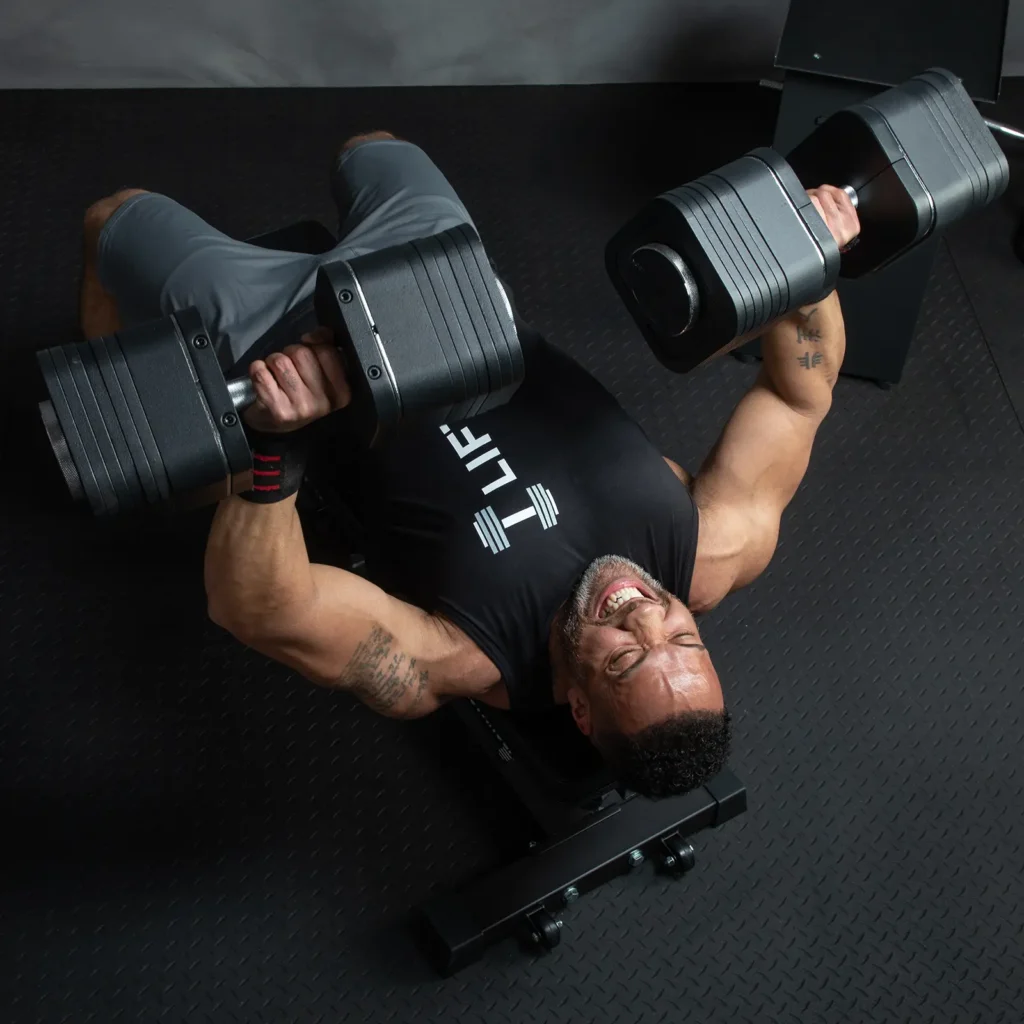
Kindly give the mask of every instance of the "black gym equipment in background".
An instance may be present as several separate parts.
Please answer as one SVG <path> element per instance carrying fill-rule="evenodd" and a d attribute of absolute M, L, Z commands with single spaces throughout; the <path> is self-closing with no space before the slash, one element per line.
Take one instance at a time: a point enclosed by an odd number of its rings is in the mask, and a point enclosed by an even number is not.
<path fill-rule="evenodd" d="M 932 0 L 925 6 L 918 0 L 863 0 L 859 3 L 844 3 L 839 0 L 790 0 L 786 23 L 778 46 L 775 64 L 780 69 L 870 85 L 872 93 L 902 81 L 925 66 L 953 67 L 974 100 L 993 104 L 999 97 L 1009 0 L 974 0 L 967 9 L 959 0 Z"/>

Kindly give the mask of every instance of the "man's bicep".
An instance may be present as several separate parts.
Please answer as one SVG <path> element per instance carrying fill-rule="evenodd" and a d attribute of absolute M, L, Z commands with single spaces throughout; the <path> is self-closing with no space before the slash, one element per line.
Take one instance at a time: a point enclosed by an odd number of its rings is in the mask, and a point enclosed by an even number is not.
<path fill-rule="evenodd" d="M 752 582 L 765 570 L 775 552 L 783 512 L 792 499 L 807 470 L 820 417 L 810 417 L 790 406 L 761 379 L 740 403 L 690 488 L 701 515 L 703 527 L 697 555 L 708 567 L 709 584 L 717 599 Z"/>
<path fill-rule="evenodd" d="M 771 389 L 764 375 L 740 402 L 694 481 L 692 491 L 699 507 L 708 508 L 727 506 L 760 517 L 780 516 L 795 494 L 808 468 L 813 442 L 822 419 L 820 415 L 810 415 L 793 408 Z"/>

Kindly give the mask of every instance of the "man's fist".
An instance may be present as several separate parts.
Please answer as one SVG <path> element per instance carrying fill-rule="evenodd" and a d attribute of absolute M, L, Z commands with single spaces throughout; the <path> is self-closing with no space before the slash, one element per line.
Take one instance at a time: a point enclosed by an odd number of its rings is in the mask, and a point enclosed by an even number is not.
<path fill-rule="evenodd" d="M 258 399 L 242 416 L 251 428 L 270 433 L 294 431 L 348 404 L 351 399 L 351 392 L 339 353 L 329 329 L 320 328 L 302 337 L 301 344 L 293 345 L 251 364 L 249 372 Z"/>
<path fill-rule="evenodd" d="M 825 222 L 841 250 L 845 250 L 860 233 L 860 227 L 857 211 L 849 195 L 843 190 L 834 186 L 824 185 L 815 189 L 807 190 L 813 204 Z"/>

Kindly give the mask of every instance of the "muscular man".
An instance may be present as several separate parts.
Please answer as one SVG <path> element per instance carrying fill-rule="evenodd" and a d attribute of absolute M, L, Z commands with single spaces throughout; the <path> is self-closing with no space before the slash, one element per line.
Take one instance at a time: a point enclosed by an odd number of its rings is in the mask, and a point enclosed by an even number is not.
<path fill-rule="evenodd" d="M 568 703 L 577 724 L 634 790 L 656 797 L 701 785 L 726 763 L 731 727 L 720 682 L 695 619 L 764 571 L 774 553 L 783 514 L 807 469 L 815 434 L 828 411 L 846 345 L 836 294 L 775 324 L 763 337 L 764 365 L 695 478 L 660 454 L 604 388 L 516 317 L 526 359 L 526 380 L 509 404 L 462 423 L 410 429 L 387 449 L 365 456 L 353 472 L 365 531 L 366 576 L 310 561 L 295 502 L 303 471 L 302 428 L 348 403 L 349 390 L 337 351 L 320 331 L 249 367 L 259 400 L 246 414 L 259 470 L 252 492 L 220 502 L 209 537 L 204 574 L 211 618 L 244 643 L 317 683 L 351 693 L 381 714 L 409 718 L 429 714 L 449 698 L 464 696 L 517 710 Z M 357 255 L 472 222 L 454 190 L 422 150 L 385 132 L 350 139 L 339 155 L 332 185 L 342 213 L 341 243 L 323 257 L 260 249 L 229 238 L 165 196 L 133 190 L 100 201 L 87 213 L 82 318 L 87 337 L 189 305 L 198 306 L 226 365 L 241 360 L 268 328 L 309 301 L 318 263 Z M 825 186 L 810 194 L 840 246 L 858 235 L 857 215 L 845 192 Z"/>

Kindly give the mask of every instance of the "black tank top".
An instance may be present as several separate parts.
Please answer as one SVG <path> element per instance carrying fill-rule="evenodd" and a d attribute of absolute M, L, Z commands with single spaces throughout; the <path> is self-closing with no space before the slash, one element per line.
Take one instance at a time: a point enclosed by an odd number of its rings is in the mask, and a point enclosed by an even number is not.
<path fill-rule="evenodd" d="M 576 363 L 527 328 L 520 327 L 526 364 L 525 381 L 508 404 L 462 423 L 411 428 L 388 447 L 364 459 L 360 485 L 367 576 L 390 593 L 432 613 L 440 613 L 462 629 L 498 667 L 514 708 L 538 708 L 554 703 L 547 640 L 552 619 L 586 565 L 599 555 L 620 555 L 637 563 L 684 601 L 688 598 L 697 544 L 698 517 L 690 495 L 643 432 L 605 388 Z"/>

